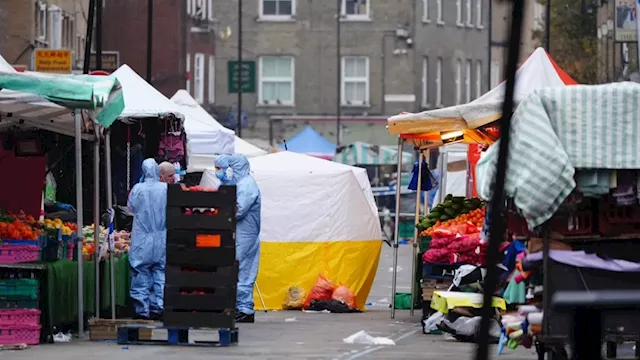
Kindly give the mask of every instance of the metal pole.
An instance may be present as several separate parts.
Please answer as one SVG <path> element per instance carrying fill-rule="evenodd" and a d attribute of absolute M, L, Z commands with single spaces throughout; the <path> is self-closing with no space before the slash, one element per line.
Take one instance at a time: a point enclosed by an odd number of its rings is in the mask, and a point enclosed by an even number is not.
<path fill-rule="evenodd" d="M 95 317 L 100 319 L 100 245 L 100 225 L 101 221 L 100 210 L 100 153 L 99 125 L 95 124 L 94 159 L 94 202 L 93 206 L 94 224 L 94 246 L 95 252 L 94 256 L 95 272 Z"/>
<path fill-rule="evenodd" d="M 81 120 L 80 110 L 74 110 L 74 117 L 75 139 L 75 168 L 76 190 L 76 219 L 78 227 L 76 248 L 77 254 L 77 264 L 78 280 L 77 285 L 78 295 L 78 336 L 82 339 L 84 331 L 84 320 L 83 275 L 83 194 L 82 171 L 82 157 Z"/>
<path fill-rule="evenodd" d="M 102 29 L 103 31 L 102 24 L 102 20 L 103 0 L 96 0 L 96 59 L 96 70 L 102 70 Z"/>
<path fill-rule="evenodd" d="M 112 209 L 113 205 L 112 180 L 111 167 L 111 159 L 110 136 L 110 130 L 106 129 L 105 134 L 105 143 L 104 147 L 105 155 L 105 165 L 106 203 L 107 209 Z M 115 268 L 113 248 L 111 247 L 111 243 L 109 238 L 109 249 L 108 247 L 109 255 L 110 287 L 111 309 L 111 316 L 114 321 L 116 318 L 115 289 Z"/>
<path fill-rule="evenodd" d="M 403 153 L 402 151 L 403 139 L 398 136 L 398 164 L 397 169 L 396 192 L 395 220 L 394 239 L 393 247 L 394 251 L 393 266 L 392 291 L 391 298 L 391 318 L 395 319 L 395 298 L 397 283 L 397 271 L 398 255 L 399 233 L 400 211 L 401 184 L 402 164 L 402 157 Z"/>
<path fill-rule="evenodd" d="M 414 227 L 414 235 L 413 248 L 412 265 L 411 280 L 412 278 L 411 289 L 411 299 L 410 316 L 414 316 L 414 308 L 416 293 L 416 273 L 418 250 L 418 246 L 419 232 L 417 227 Z M 416 226 L 419 222 L 420 212 L 421 198 L 422 190 L 421 192 L 422 178 L 422 160 L 423 156 L 422 151 L 419 150 L 418 163 L 418 174 L 417 187 L 416 198 L 415 221 Z"/>
<path fill-rule="evenodd" d="M 341 89 L 342 81 L 342 70 L 341 47 L 341 32 L 342 0 L 337 0 L 336 19 L 336 46 L 337 50 L 336 59 L 336 72 L 337 76 L 336 95 L 337 93 L 336 102 L 336 128 L 337 132 L 336 135 L 337 143 L 336 141 L 337 147 L 341 145 L 342 135 L 341 122 L 342 88 Z"/>
<path fill-rule="evenodd" d="M 236 123 L 236 132 L 238 137 L 242 137 L 242 96 L 243 92 L 242 69 L 243 56 L 242 52 L 243 40 L 243 25 L 242 21 L 243 15 L 243 7 L 242 0 L 238 0 L 238 34 L 237 49 L 238 53 L 237 57 L 238 65 L 237 69 L 238 75 L 238 91 Z"/>
<path fill-rule="evenodd" d="M 551 17 L 551 0 L 546 0 L 545 17 L 545 49 L 550 55 L 550 47 Z"/>
<path fill-rule="evenodd" d="M 637 20 L 637 15 L 636 16 L 636 32 L 637 40 L 636 38 L 637 52 L 637 64 L 640 70 L 640 21 Z M 639 14 L 640 14 L 640 0 L 636 0 L 636 14 Z"/>
<path fill-rule="evenodd" d="M 95 6 L 95 0 L 90 0 L 88 12 L 87 25 L 84 56 L 83 71 L 84 75 L 89 73 L 92 42 L 94 22 Z"/>
<path fill-rule="evenodd" d="M 148 0 L 147 27 L 147 56 L 146 63 L 147 61 L 146 68 L 146 80 L 150 85 L 152 81 L 152 73 L 153 41 L 153 12 L 154 14 L 153 5 L 153 0 Z"/>

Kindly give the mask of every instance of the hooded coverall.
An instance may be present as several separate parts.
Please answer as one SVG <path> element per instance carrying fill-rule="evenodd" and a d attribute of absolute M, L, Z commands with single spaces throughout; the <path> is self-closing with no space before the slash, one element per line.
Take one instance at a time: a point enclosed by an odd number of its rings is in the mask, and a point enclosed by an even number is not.
<path fill-rule="evenodd" d="M 250 164 L 244 155 L 238 154 L 234 155 L 222 155 L 217 158 L 215 164 L 224 171 L 230 166 L 232 173 L 230 180 L 226 175 L 218 176 L 224 185 L 237 185 L 237 216 L 236 239 L 236 258 L 239 262 L 239 272 L 237 296 L 237 312 L 248 315 L 254 314 L 253 291 L 257 276 L 259 260 L 260 244 L 259 238 L 261 218 L 261 194 L 255 181 L 250 175 Z"/>
<path fill-rule="evenodd" d="M 151 313 L 156 314 L 161 314 L 163 310 L 166 254 L 166 216 L 167 184 L 159 181 L 159 170 L 158 165 L 154 159 L 145 159 L 142 165 L 143 181 L 135 185 L 131 190 L 128 201 L 128 207 L 134 216 L 129 257 L 132 274 L 130 294 L 134 302 L 135 310 L 138 315 L 144 317 L 149 317 Z"/>

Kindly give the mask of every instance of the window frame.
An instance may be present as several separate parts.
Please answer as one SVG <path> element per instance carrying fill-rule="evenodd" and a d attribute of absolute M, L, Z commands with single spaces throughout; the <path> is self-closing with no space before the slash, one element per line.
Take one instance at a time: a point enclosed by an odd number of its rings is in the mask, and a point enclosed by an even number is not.
<path fill-rule="evenodd" d="M 484 28 L 483 19 L 484 19 L 483 12 L 483 0 L 475 0 L 476 2 L 476 26 L 479 30 Z"/>
<path fill-rule="evenodd" d="M 491 83 L 490 85 L 492 89 L 498 86 L 501 82 L 501 62 L 498 60 L 493 60 L 491 64 L 491 77 Z"/>
<path fill-rule="evenodd" d="M 464 13 L 465 20 L 465 24 L 466 26 L 471 28 L 475 27 L 473 21 L 473 15 L 472 8 L 473 8 L 472 4 L 472 0 L 465 0 L 465 15 Z"/>
<path fill-rule="evenodd" d="M 366 14 L 346 14 L 347 6 L 347 0 L 341 0 L 341 12 L 342 20 L 353 21 L 371 21 L 371 8 L 370 0 L 350 0 L 353 1 L 366 1 Z"/>
<path fill-rule="evenodd" d="M 462 0 L 456 0 L 456 26 L 460 27 L 464 27 L 463 18 Z"/>
<path fill-rule="evenodd" d="M 207 0 L 207 20 L 211 22 L 212 22 L 216 21 L 213 6 L 213 0 Z"/>
<path fill-rule="evenodd" d="M 48 15 L 50 16 L 49 33 L 50 31 L 49 46 L 52 49 L 62 49 L 63 34 L 63 20 L 64 18 L 62 9 L 54 5 L 53 5 L 48 8 Z"/>
<path fill-rule="evenodd" d="M 292 55 L 265 55 L 259 57 L 258 62 L 258 106 L 295 106 L 295 57 Z M 285 58 L 290 59 L 291 74 L 291 78 L 277 77 L 272 77 L 265 80 L 263 73 L 263 61 L 268 58 L 276 58 L 281 59 Z M 291 99 L 286 101 L 279 99 L 281 103 L 275 102 L 265 103 L 263 88 L 264 82 L 274 82 L 279 83 L 290 82 L 291 86 Z"/>
<path fill-rule="evenodd" d="M 430 0 L 422 0 L 422 21 L 425 23 L 429 23 L 431 22 L 429 10 Z"/>
<path fill-rule="evenodd" d="M 422 85 L 421 104 L 423 108 L 429 108 L 429 102 L 428 81 L 429 77 L 428 76 L 429 60 L 428 56 L 423 56 L 422 61 Z"/>
<path fill-rule="evenodd" d="M 215 70 L 216 72 L 215 55 L 209 55 L 208 62 L 207 95 L 207 100 L 208 104 L 215 104 Z"/>
<path fill-rule="evenodd" d="M 194 92 L 193 96 L 198 104 L 204 104 L 205 80 L 205 53 L 196 53 L 194 56 L 194 74 L 193 78 L 194 82 Z"/>
<path fill-rule="evenodd" d="M 264 0 L 258 0 L 259 8 L 259 19 L 267 21 L 286 21 L 295 18 L 296 14 L 296 5 L 297 0 L 291 0 L 291 15 L 274 14 L 276 15 L 270 14 L 264 14 Z M 275 0 L 279 2 L 281 0 Z"/>
<path fill-rule="evenodd" d="M 49 33 L 48 28 L 48 9 L 47 4 L 43 2 L 39 2 L 39 14 L 38 12 L 39 20 L 40 29 L 39 27 L 39 33 L 37 37 L 38 40 L 46 42 L 48 33 Z"/>
<path fill-rule="evenodd" d="M 477 59 L 476 64 L 476 98 L 478 98 L 483 95 L 482 94 L 482 78 L 483 80 L 482 71 L 482 61 Z"/>
<path fill-rule="evenodd" d="M 467 103 L 471 102 L 472 91 L 471 90 L 472 66 L 472 60 L 468 59 L 467 58 L 465 65 L 465 103 Z"/>
<path fill-rule="evenodd" d="M 436 101 L 435 103 L 436 107 L 441 107 L 443 106 L 442 97 L 442 78 L 443 60 L 442 56 L 437 58 L 436 79 L 435 78 L 436 86 Z"/>
<path fill-rule="evenodd" d="M 454 80 L 455 88 L 455 105 L 459 105 L 461 104 L 462 96 L 461 85 L 462 67 L 462 63 L 461 59 L 456 59 L 455 72 L 455 82 Z"/>
<path fill-rule="evenodd" d="M 370 107 L 370 58 L 367 56 L 349 55 L 347 56 L 343 56 L 341 60 L 341 97 L 340 101 L 342 106 L 349 107 Z M 365 82 L 365 100 L 361 103 L 355 103 L 348 104 L 345 97 L 346 93 L 346 84 L 351 82 L 356 83 Z M 347 78 L 345 75 L 346 73 L 345 69 L 348 60 L 360 60 L 365 59 L 365 68 L 366 77 L 351 77 Z"/>
<path fill-rule="evenodd" d="M 445 23 L 443 15 L 443 0 L 437 0 L 437 24 L 440 25 L 444 25 Z"/>

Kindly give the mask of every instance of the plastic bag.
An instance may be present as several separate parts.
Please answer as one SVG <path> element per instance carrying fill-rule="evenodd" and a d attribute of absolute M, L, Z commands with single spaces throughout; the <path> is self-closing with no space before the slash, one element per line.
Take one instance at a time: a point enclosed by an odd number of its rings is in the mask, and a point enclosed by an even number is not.
<path fill-rule="evenodd" d="M 456 241 L 452 242 L 447 248 L 449 250 L 454 253 L 461 253 L 474 250 L 480 245 L 480 238 L 478 233 L 473 235 L 466 235 L 462 237 Z"/>
<path fill-rule="evenodd" d="M 356 308 L 356 301 L 355 296 L 351 290 L 345 285 L 341 285 L 335 289 L 333 293 L 331 298 L 334 300 L 340 301 L 346 305 L 351 308 Z"/>
<path fill-rule="evenodd" d="M 430 249 L 424 253 L 422 258 L 424 262 L 433 263 L 450 263 L 451 259 L 451 252 L 446 249 Z"/>
<path fill-rule="evenodd" d="M 450 237 L 448 238 L 432 238 L 432 239 L 429 245 L 429 249 L 445 249 L 447 248 L 456 241 L 456 237 Z"/>
<path fill-rule="evenodd" d="M 307 309 L 313 300 L 331 300 L 334 291 L 336 287 L 328 278 L 321 274 L 319 275 L 316 283 L 310 290 L 305 300 L 303 307 L 305 309 Z"/>
<path fill-rule="evenodd" d="M 423 328 L 425 332 L 435 331 L 439 329 L 438 328 L 437 325 L 444 320 L 445 317 L 443 313 L 439 312 L 437 312 L 433 314 L 427 319 L 423 320 L 424 328 Z"/>
<path fill-rule="evenodd" d="M 303 307 L 306 295 L 306 291 L 302 288 L 297 286 L 293 286 L 288 289 L 287 294 L 283 303 L 283 310 L 301 310 Z"/>

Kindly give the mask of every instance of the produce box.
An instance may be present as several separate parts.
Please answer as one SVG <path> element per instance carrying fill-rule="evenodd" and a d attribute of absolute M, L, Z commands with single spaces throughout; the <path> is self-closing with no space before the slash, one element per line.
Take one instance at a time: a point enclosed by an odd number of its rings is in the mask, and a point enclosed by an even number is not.
<path fill-rule="evenodd" d="M 452 280 L 444 280 L 446 279 L 439 280 L 423 279 L 421 286 L 422 288 L 422 297 L 424 301 L 431 301 L 432 296 L 434 291 L 446 291 L 450 288 L 452 284 Z"/>
<path fill-rule="evenodd" d="M 90 340 L 94 341 L 117 340 L 117 330 L 118 326 L 129 325 L 154 325 L 154 321 L 146 320 L 138 320 L 118 319 L 114 320 L 110 319 L 99 319 L 93 318 L 89 320 Z M 141 329 L 140 334 L 140 340 L 151 340 L 152 334 L 152 329 Z"/>
<path fill-rule="evenodd" d="M 177 184 L 172 184 L 168 186 L 167 199 L 167 228 L 169 231 L 174 230 L 231 230 L 235 231 L 236 221 L 236 190 L 235 186 L 221 186 L 216 192 L 198 191 L 189 191 L 183 190 L 181 186 Z M 198 208 L 203 208 L 207 209 L 214 208 L 217 212 L 210 214 L 200 214 L 191 210 Z"/>
<path fill-rule="evenodd" d="M 39 292 L 39 281 L 36 279 L 0 279 L 0 299 L 11 300 L 37 300 Z"/>

